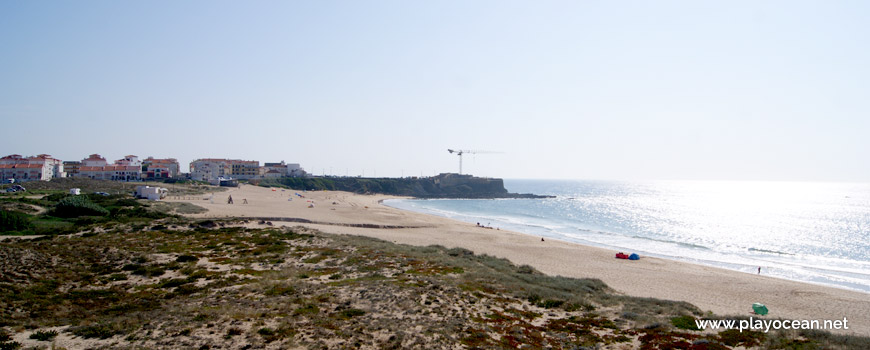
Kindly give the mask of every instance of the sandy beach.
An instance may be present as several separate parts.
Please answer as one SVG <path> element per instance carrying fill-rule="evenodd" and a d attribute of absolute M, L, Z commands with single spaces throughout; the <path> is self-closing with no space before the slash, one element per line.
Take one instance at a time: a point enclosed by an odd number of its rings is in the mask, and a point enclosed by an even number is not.
<path fill-rule="evenodd" d="M 870 295 L 863 293 L 698 265 L 648 257 L 638 261 L 614 260 L 614 251 L 550 239 L 542 242 L 541 238 L 514 232 L 477 227 L 473 224 L 391 208 L 379 202 L 393 197 L 382 195 L 359 195 L 350 193 L 325 191 L 307 192 L 242 185 L 225 192 L 193 197 L 170 197 L 165 200 L 189 202 L 207 208 L 208 212 L 189 216 L 203 218 L 238 217 L 261 218 L 287 218 L 310 223 L 273 220 L 274 225 L 307 226 L 329 233 L 363 235 L 398 243 L 416 245 L 438 245 L 470 249 L 477 254 L 487 254 L 508 259 L 516 264 L 528 264 L 547 274 L 583 278 L 598 278 L 617 291 L 628 295 L 685 301 L 718 315 L 738 315 L 751 316 L 751 305 L 755 302 L 765 303 L 770 310 L 769 318 L 808 320 L 848 320 L 849 329 L 835 332 L 870 335 Z M 233 197 L 233 204 L 227 204 L 228 195 Z"/>

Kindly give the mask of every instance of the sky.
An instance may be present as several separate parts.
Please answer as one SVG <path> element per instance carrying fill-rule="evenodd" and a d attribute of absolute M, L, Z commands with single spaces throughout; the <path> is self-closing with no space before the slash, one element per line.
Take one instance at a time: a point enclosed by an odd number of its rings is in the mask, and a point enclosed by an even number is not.
<path fill-rule="evenodd" d="M 62 160 L 80 160 L 95 152 L 111 160 L 130 155 L 178 158 L 184 170 L 196 158 L 222 158 L 297 163 L 315 175 L 422 176 L 459 171 L 459 159 L 446 149 L 498 152 L 463 155 L 463 173 L 513 179 L 870 181 L 870 3 L 863 1 L 149 1 L 84 1 L 0 1 L 0 154 L 50 154 Z"/>

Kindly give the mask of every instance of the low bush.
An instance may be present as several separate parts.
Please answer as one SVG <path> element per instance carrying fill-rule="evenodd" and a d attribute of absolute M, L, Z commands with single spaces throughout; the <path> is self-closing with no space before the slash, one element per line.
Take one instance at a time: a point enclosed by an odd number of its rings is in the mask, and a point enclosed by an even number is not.
<path fill-rule="evenodd" d="M 175 261 L 180 263 L 197 261 L 200 259 L 196 257 L 191 255 L 179 255 L 181 256 L 177 257 Z"/>
<path fill-rule="evenodd" d="M 58 217 L 70 218 L 84 216 L 105 216 L 109 214 L 109 211 L 102 207 L 94 203 L 85 196 L 69 196 L 59 200 L 51 214 Z"/>
<path fill-rule="evenodd" d="M 21 231 L 32 229 L 33 225 L 30 220 L 31 216 L 23 213 L 12 211 L 0 210 L 0 232 Z"/>
<path fill-rule="evenodd" d="M 186 279 L 167 279 L 169 280 L 165 280 L 158 284 L 158 287 L 163 288 L 172 288 L 180 286 L 189 283 L 190 281 Z"/>
<path fill-rule="evenodd" d="M 696 326 L 695 318 L 691 316 L 684 315 L 684 316 L 675 317 L 671 319 L 672 325 L 679 329 L 694 330 L 701 330 Z"/>
<path fill-rule="evenodd" d="M 234 336 L 240 335 L 244 332 L 240 329 L 235 327 L 228 329 L 227 333 L 224 338 L 227 339 L 229 339 L 233 337 Z"/>
<path fill-rule="evenodd" d="M 46 331 L 38 330 L 30 335 L 29 338 L 41 341 L 48 341 L 54 338 L 58 335 L 58 331 L 52 330 Z"/>
<path fill-rule="evenodd" d="M 354 308 L 350 309 L 344 310 L 340 312 L 340 316 L 343 318 L 352 318 L 357 316 L 361 316 L 365 314 L 365 310 L 356 309 L 352 309 Z"/>
<path fill-rule="evenodd" d="M 15 350 L 20 348 L 21 344 L 17 342 L 13 341 L 4 341 L 0 342 L 0 350 Z"/>
<path fill-rule="evenodd" d="M 94 325 L 82 326 L 73 328 L 71 331 L 74 335 L 79 336 L 85 338 L 92 338 L 107 339 L 119 334 L 125 333 L 122 330 L 110 324 L 96 324 Z"/>

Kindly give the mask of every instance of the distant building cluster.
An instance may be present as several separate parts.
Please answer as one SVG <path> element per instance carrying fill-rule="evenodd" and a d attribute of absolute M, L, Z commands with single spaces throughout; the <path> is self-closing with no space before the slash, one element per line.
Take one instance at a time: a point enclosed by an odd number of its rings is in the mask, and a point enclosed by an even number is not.
<path fill-rule="evenodd" d="M 304 176 L 306 174 L 299 164 L 292 163 L 288 164 L 283 162 L 277 163 L 266 163 L 261 167 L 258 161 L 253 161 L 233 159 L 225 159 L 205 158 L 195 160 L 190 163 L 190 178 L 194 180 L 213 182 L 229 178 L 247 180 L 254 179 Z"/>
<path fill-rule="evenodd" d="M 67 161 L 63 162 L 66 177 L 119 181 L 135 181 L 174 178 L 179 176 L 179 163 L 175 158 L 162 159 L 148 158 L 143 161 L 134 155 L 128 155 L 109 164 L 106 159 L 98 154 L 92 154 L 86 158 L 79 161 Z"/>
<path fill-rule="evenodd" d="M 291 163 L 266 163 L 261 168 L 259 161 L 207 158 L 194 160 L 190 165 L 190 173 L 186 174 L 180 172 L 179 162 L 173 158 L 159 159 L 152 157 L 141 160 L 136 155 L 128 155 L 111 163 L 98 154 L 92 154 L 80 161 L 62 161 L 46 154 L 28 157 L 14 154 L 0 158 L 0 178 L 6 182 L 13 180 L 17 182 L 41 180 L 45 181 L 64 177 L 119 181 L 137 181 L 158 180 L 174 178 L 199 180 L 216 183 L 224 179 L 241 179 L 245 180 L 291 176 L 298 177 L 306 174 L 299 164 Z"/>

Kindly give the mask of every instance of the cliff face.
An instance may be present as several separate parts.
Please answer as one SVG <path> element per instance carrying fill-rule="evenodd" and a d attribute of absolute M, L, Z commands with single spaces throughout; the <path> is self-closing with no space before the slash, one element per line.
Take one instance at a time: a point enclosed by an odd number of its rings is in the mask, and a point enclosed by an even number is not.
<path fill-rule="evenodd" d="M 450 173 L 445 173 L 432 178 L 424 179 L 431 183 L 434 187 L 428 192 L 436 196 L 447 197 L 474 198 L 502 198 L 510 193 L 504 188 L 503 179 L 491 178 L 480 178 L 469 175 L 462 175 Z"/>
<path fill-rule="evenodd" d="M 509 193 L 504 187 L 503 179 L 493 178 L 482 178 L 451 173 L 445 173 L 434 177 L 424 178 L 327 178 L 323 177 L 301 178 L 284 178 L 263 180 L 258 183 L 263 186 L 271 186 L 280 185 L 299 190 L 335 190 L 359 193 L 375 193 L 422 198 L 541 198 L 546 196 Z"/>

